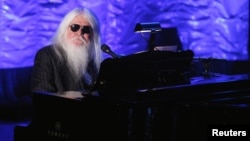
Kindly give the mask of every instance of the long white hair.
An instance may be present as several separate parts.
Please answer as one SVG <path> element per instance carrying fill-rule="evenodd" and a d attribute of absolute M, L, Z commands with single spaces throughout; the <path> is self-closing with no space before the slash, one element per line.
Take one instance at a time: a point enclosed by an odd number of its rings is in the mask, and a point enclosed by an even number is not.
<path fill-rule="evenodd" d="M 67 14 L 60 23 L 52 42 L 56 46 L 62 47 L 62 45 L 64 38 L 65 34 L 70 23 L 76 16 L 81 15 L 88 20 L 89 23 L 92 29 L 92 31 L 90 39 L 90 43 L 92 46 L 91 45 L 89 52 L 90 50 L 89 58 L 93 59 L 89 61 L 93 62 L 92 66 L 94 66 L 95 67 L 97 71 L 99 71 L 101 62 L 103 58 L 102 59 L 101 44 L 100 25 L 97 16 L 89 9 L 81 7 L 80 7 L 74 9 Z M 58 54 L 60 58 L 60 53 L 58 53 Z"/>

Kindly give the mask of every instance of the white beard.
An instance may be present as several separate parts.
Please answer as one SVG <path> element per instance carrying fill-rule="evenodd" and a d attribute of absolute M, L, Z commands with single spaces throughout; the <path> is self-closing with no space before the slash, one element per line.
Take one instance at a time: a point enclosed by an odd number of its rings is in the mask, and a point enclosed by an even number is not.
<path fill-rule="evenodd" d="M 89 59 L 89 46 L 83 38 L 79 37 L 84 43 L 82 45 L 78 46 L 74 45 L 68 41 L 69 42 L 65 41 L 65 43 L 63 45 L 63 49 L 65 50 L 67 58 L 67 64 L 70 69 L 73 76 L 76 81 L 80 80 L 82 77 L 86 72 Z M 72 40 L 74 40 L 73 38 Z"/>

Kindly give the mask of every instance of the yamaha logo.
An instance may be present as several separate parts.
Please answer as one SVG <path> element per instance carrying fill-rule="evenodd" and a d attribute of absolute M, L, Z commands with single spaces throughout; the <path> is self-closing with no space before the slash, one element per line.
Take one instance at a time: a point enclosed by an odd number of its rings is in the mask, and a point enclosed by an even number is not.
<path fill-rule="evenodd" d="M 62 131 L 62 123 L 60 121 L 56 121 L 58 122 L 55 122 L 54 127 L 54 129 L 50 130 L 48 130 L 48 136 L 59 138 L 65 139 L 69 139 L 69 133 L 64 131 Z"/>
<path fill-rule="evenodd" d="M 58 131 L 62 130 L 62 123 L 58 121 L 54 124 L 56 125 L 54 126 L 56 131 Z"/>

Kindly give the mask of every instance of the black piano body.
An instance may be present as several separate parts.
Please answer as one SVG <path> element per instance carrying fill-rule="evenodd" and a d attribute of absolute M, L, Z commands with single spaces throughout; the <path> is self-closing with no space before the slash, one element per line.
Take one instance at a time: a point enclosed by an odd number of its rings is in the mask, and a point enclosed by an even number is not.
<path fill-rule="evenodd" d="M 115 131 L 120 122 L 114 120 L 119 120 L 116 109 L 115 103 L 108 103 L 108 101 L 100 101 L 98 98 L 93 100 L 92 96 L 87 98 L 83 97 L 81 92 L 68 91 L 70 92 L 56 93 L 38 92 L 34 92 L 33 97 L 33 116 L 31 121 L 28 126 L 16 126 L 15 131 L 14 137 L 15 141 L 24 141 L 22 140 L 31 141 L 71 141 L 94 140 L 105 139 L 118 140 L 114 137 L 119 135 Z M 110 124 L 111 120 L 112 123 L 116 122 L 116 124 Z"/>
<path fill-rule="evenodd" d="M 184 135 L 186 139 L 197 140 L 207 140 L 207 128 L 211 125 L 248 125 L 250 116 L 249 105 L 250 80 L 248 74 L 240 74 L 238 75 L 223 75 L 208 79 L 203 79 L 202 77 L 192 78 L 190 84 L 186 84 L 174 86 L 161 87 L 148 90 L 142 89 L 125 95 L 118 91 L 108 95 L 97 92 L 97 94 L 85 94 L 78 92 L 81 97 L 76 97 L 72 98 L 65 95 L 62 95 L 39 92 L 34 94 L 34 110 L 32 122 L 27 126 L 17 126 L 15 129 L 15 141 L 28 140 L 44 140 L 48 141 L 53 140 L 64 141 L 93 140 L 105 139 L 112 140 L 124 140 L 128 141 L 145 140 L 155 141 L 166 140 L 181 140 Z"/>
<path fill-rule="evenodd" d="M 207 128 L 211 125 L 249 124 L 250 120 L 249 105 L 250 80 L 248 74 L 228 75 L 216 75 L 210 78 L 201 76 L 195 77 L 189 77 L 188 70 L 192 61 L 193 55 L 192 51 L 179 52 L 181 53 L 165 52 L 147 52 L 122 58 L 108 59 L 102 63 L 99 77 L 96 85 L 91 93 L 79 92 L 68 92 L 57 94 L 42 92 L 35 92 L 33 95 L 33 116 L 29 125 L 25 126 L 16 126 L 14 135 L 15 141 L 45 141 L 77 141 L 84 140 L 137 141 L 154 141 L 171 140 L 169 141 L 183 140 L 183 136 L 187 140 L 207 140 Z M 130 74 L 128 76 L 123 74 Z"/>

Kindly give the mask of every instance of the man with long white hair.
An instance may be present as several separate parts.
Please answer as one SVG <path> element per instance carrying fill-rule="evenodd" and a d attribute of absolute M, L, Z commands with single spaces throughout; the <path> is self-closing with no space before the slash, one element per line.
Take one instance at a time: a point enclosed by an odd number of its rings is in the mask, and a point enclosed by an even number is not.
<path fill-rule="evenodd" d="M 52 44 L 42 48 L 36 53 L 34 64 L 32 76 L 32 91 L 62 92 L 69 91 L 78 91 L 89 90 L 94 84 L 96 80 L 102 59 L 100 40 L 101 40 L 99 22 L 96 16 L 93 12 L 88 9 L 84 8 L 76 8 L 69 12 L 63 19 L 60 24 L 52 41 Z"/>

